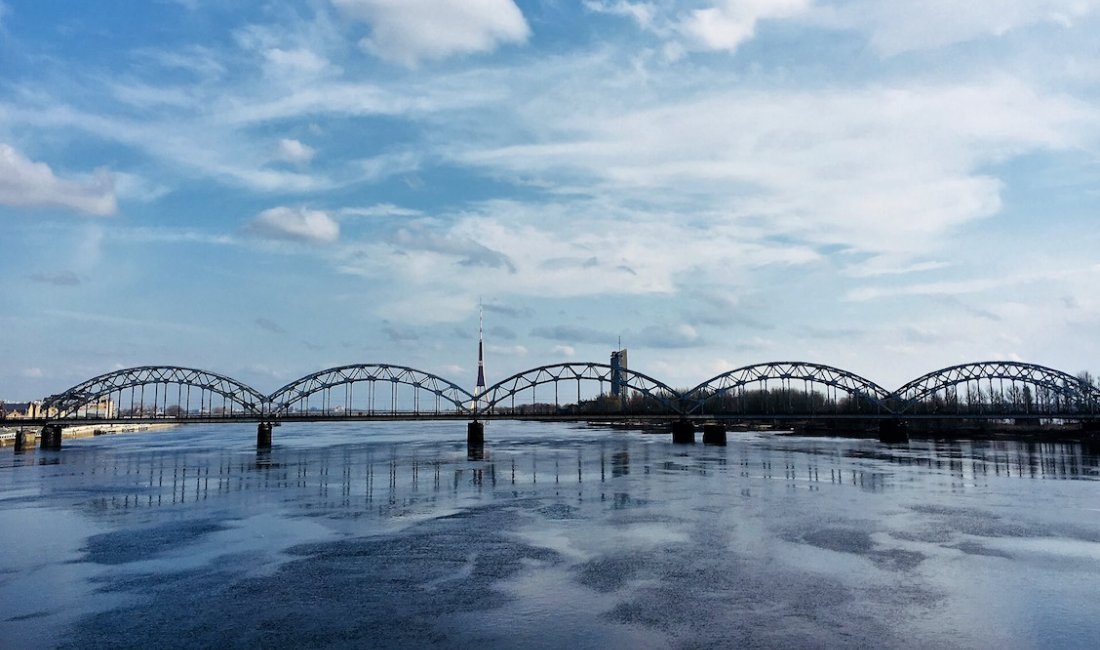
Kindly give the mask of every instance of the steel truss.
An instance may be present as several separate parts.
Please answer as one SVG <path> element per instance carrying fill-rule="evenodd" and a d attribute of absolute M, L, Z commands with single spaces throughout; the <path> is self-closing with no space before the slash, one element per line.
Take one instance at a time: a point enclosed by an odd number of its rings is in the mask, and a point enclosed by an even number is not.
<path fill-rule="evenodd" d="M 111 372 L 90 379 L 63 392 L 45 399 L 43 405 L 47 413 L 55 413 L 52 417 L 69 418 L 78 416 L 80 410 L 133 389 L 142 389 L 141 405 L 144 409 L 144 387 L 153 387 L 154 410 L 161 399 L 168 401 L 168 385 L 177 385 L 176 406 L 182 401 L 183 387 L 199 389 L 198 398 L 200 410 L 206 402 L 202 393 L 215 394 L 223 398 L 223 412 L 233 415 L 233 406 L 240 406 L 241 412 L 234 415 L 258 416 L 263 414 L 267 400 L 265 396 L 247 385 L 224 375 L 197 369 L 172 366 L 144 366 Z M 163 392 L 158 391 L 161 385 L 165 386 Z"/>
<path fill-rule="evenodd" d="M 328 415 L 337 412 L 349 413 L 354 410 L 354 384 L 367 383 L 367 406 L 362 415 L 403 412 L 398 407 L 397 386 L 406 385 L 414 388 L 412 413 L 442 414 L 440 406 L 444 403 L 448 404 L 452 413 L 467 413 L 474 398 L 471 394 L 454 383 L 438 376 L 408 367 L 383 364 L 357 364 L 326 369 L 294 381 L 274 392 L 267 398 L 268 412 L 274 417 L 287 416 L 297 407 L 298 412 L 309 411 L 310 397 L 321 392 L 320 415 Z M 375 410 L 375 384 L 380 382 L 390 384 L 390 400 L 388 409 Z M 434 408 L 429 411 L 420 411 L 420 390 L 434 395 Z M 343 394 L 333 394 L 336 388 L 344 388 Z"/>
<path fill-rule="evenodd" d="M 773 362 L 751 365 L 723 373 L 703 382 L 685 394 L 684 399 L 690 406 L 689 413 L 702 412 L 708 402 L 756 385 L 766 387 L 771 382 L 778 381 L 785 391 L 792 391 L 791 382 L 802 382 L 803 392 L 810 394 L 810 385 L 814 384 L 834 388 L 834 394 L 838 391 L 874 410 L 887 410 L 891 392 L 872 381 L 842 369 L 820 364 L 790 361 L 786 362 Z"/>
<path fill-rule="evenodd" d="M 993 395 L 998 394 L 1001 405 L 1006 405 L 1003 382 L 1010 381 L 1010 391 L 1017 384 L 1047 391 L 1056 398 L 1053 404 L 1039 404 L 1034 414 L 1060 413 L 1064 414 L 1081 413 L 1096 414 L 1100 400 L 1100 389 L 1062 371 L 1040 365 L 1010 361 L 986 361 L 959 365 L 931 372 L 908 383 L 897 390 L 893 396 L 894 408 L 899 413 L 908 413 L 940 393 L 945 393 L 964 384 L 973 384 L 980 392 L 986 388 L 993 407 Z"/>
<path fill-rule="evenodd" d="M 534 399 L 536 386 L 554 384 L 554 406 L 559 405 L 559 384 L 573 382 L 577 384 L 577 405 L 581 402 L 581 382 L 594 382 L 611 387 L 614 369 L 610 365 L 597 363 L 563 363 L 534 368 L 513 375 L 487 388 L 483 394 L 478 396 L 476 414 L 493 414 L 506 400 L 510 400 L 509 409 L 515 410 L 515 396 L 530 389 Z M 627 369 L 620 369 L 620 380 L 623 391 L 640 394 L 669 413 L 682 413 L 680 393 L 650 376 Z"/>
<path fill-rule="evenodd" d="M 132 403 L 141 404 L 144 418 L 148 393 L 153 397 L 153 419 L 241 419 L 270 420 L 299 417 L 332 418 L 423 415 L 485 416 L 521 413 L 516 410 L 516 396 L 529 391 L 535 404 L 538 387 L 553 384 L 553 401 L 540 404 L 548 414 L 566 412 L 559 397 L 573 404 L 571 384 L 576 383 L 576 409 L 582 404 L 581 383 L 598 383 L 602 409 L 623 414 L 703 415 L 711 401 L 742 396 L 756 386 L 765 392 L 779 384 L 780 394 L 808 396 L 806 417 L 828 414 L 811 410 L 819 403 L 839 405 L 842 394 L 858 413 L 966 417 L 971 415 L 1017 417 L 1022 414 L 1037 417 L 1100 417 L 1100 389 L 1064 372 L 1040 365 L 1010 361 L 987 361 L 954 366 L 925 374 L 892 392 L 859 375 L 827 365 L 787 361 L 756 364 L 725 372 L 681 393 L 651 376 L 623 368 L 617 382 L 623 391 L 618 401 L 608 398 L 605 389 L 613 386 L 613 367 L 599 363 L 564 363 L 537 367 L 509 376 L 476 396 L 445 378 L 409 367 L 385 364 L 354 364 L 322 370 L 296 380 L 267 396 L 232 378 L 204 370 L 173 366 L 144 366 L 105 373 L 43 400 L 48 419 L 126 419 L 122 394 L 128 391 Z M 960 405 L 958 388 L 964 385 L 978 396 L 976 404 Z M 105 417 L 99 405 L 112 399 L 118 408 L 114 416 Z M 412 399 L 399 404 L 398 388 L 405 385 L 413 389 Z M 389 400 L 375 394 L 376 384 L 387 384 Z M 1019 395 L 1028 395 L 1035 407 L 1021 407 Z M 954 394 L 954 412 L 939 407 Z M 816 397 L 812 387 L 825 387 L 824 398 Z M 176 415 L 168 415 L 170 401 L 176 400 Z M 192 392 L 197 391 L 198 411 L 193 410 Z"/>

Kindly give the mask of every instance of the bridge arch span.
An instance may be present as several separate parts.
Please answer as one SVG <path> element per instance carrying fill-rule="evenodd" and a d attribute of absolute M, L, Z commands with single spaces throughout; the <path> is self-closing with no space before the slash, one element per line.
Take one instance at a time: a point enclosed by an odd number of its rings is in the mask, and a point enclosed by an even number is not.
<path fill-rule="evenodd" d="M 1001 412 L 1010 415 L 1049 415 L 1096 414 L 1100 409 L 1100 390 L 1065 372 L 1037 364 L 1013 361 L 982 361 L 953 366 L 930 372 L 905 384 L 895 392 L 896 408 L 903 413 L 949 413 L 953 410 L 982 413 Z M 965 386 L 965 390 L 960 394 L 959 386 Z"/>
<path fill-rule="evenodd" d="M 353 364 L 322 370 L 293 381 L 274 392 L 267 398 L 270 415 L 277 417 L 338 414 L 363 416 L 405 414 L 441 415 L 445 413 L 468 414 L 474 396 L 454 383 L 442 377 L 406 366 L 383 364 Z M 430 403 L 421 409 L 421 397 L 425 394 L 430 395 Z M 412 388 L 411 394 L 399 395 L 401 385 Z M 389 392 L 378 396 L 377 385 L 385 385 Z M 366 392 L 357 394 L 355 388 L 360 384 L 366 384 Z"/>
<path fill-rule="evenodd" d="M 683 396 L 691 413 L 724 412 L 752 415 L 780 414 L 787 411 L 807 414 L 837 412 L 846 414 L 889 411 L 890 391 L 870 380 L 851 372 L 823 364 L 793 361 L 754 364 L 728 371 L 700 383 Z M 824 393 L 817 392 L 816 387 L 824 387 Z"/>
<path fill-rule="evenodd" d="M 578 362 L 548 365 L 525 370 L 506 378 L 487 388 L 477 399 L 477 414 L 548 415 L 594 415 L 629 412 L 671 414 L 682 414 L 680 393 L 653 377 L 628 369 L 616 369 L 607 364 Z M 553 402 L 537 402 L 537 387 L 553 384 Z M 531 403 L 516 405 L 515 397 L 529 391 L 531 395 Z M 597 394 L 586 394 L 582 390 L 582 384 L 597 384 Z M 562 397 L 568 399 L 575 396 L 576 402 L 563 402 Z M 570 385 L 567 392 L 561 391 L 562 385 Z M 620 396 L 614 397 L 615 387 L 619 388 Z M 575 394 L 571 388 L 576 383 Z"/>
<path fill-rule="evenodd" d="M 266 397 L 246 384 L 227 376 L 199 369 L 175 366 L 141 366 L 111 372 L 96 376 L 44 400 L 43 405 L 48 417 L 96 419 L 126 417 L 149 419 L 161 418 L 184 419 L 188 417 L 209 418 L 260 415 L 265 409 Z"/>

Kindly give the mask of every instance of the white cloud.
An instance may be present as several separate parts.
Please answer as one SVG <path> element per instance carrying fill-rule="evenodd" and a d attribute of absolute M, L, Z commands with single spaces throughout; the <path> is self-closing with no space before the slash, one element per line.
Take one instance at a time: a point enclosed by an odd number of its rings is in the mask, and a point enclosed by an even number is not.
<path fill-rule="evenodd" d="M 168 50 L 152 48 L 135 48 L 130 55 L 144 66 L 157 69 L 157 72 L 186 73 L 206 82 L 216 81 L 224 77 L 228 72 L 224 58 L 220 52 L 209 47 L 198 45 L 192 45 L 186 47 Z"/>
<path fill-rule="evenodd" d="M 657 15 L 657 8 L 654 4 L 647 2 L 631 2 L 624 0 L 616 0 L 612 2 L 608 0 L 585 0 L 584 5 L 589 11 L 627 17 L 635 21 L 640 28 L 649 28 Z"/>
<path fill-rule="evenodd" d="M 984 170 L 1027 151 L 1069 149 L 1086 146 L 1100 133 L 1100 118 L 1090 106 L 1070 96 L 1042 92 L 1018 80 L 1003 77 L 972 84 L 922 83 L 852 89 L 742 91 L 706 88 L 648 105 L 620 101 L 621 88 L 591 96 L 576 113 L 558 110 L 576 84 L 572 79 L 557 87 L 552 78 L 540 77 L 540 98 L 517 109 L 519 120 L 537 134 L 534 143 L 492 145 L 492 134 L 451 155 L 507 178 L 551 178 L 560 192 L 613 194 L 652 206 L 668 205 L 668 212 L 722 225 L 737 220 L 760 227 L 760 235 L 783 235 L 814 244 L 839 245 L 870 253 L 927 254 L 955 227 L 1000 211 L 1002 182 Z"/>
<path fill-rule="evenodd" d="M 120 228 L 112 231 L 112 240 L 138 243 L 142 244 L 155 243 L 173 244 L 178 243 L 195 243 L 216 246 L 227 246 L 241 243 L 238 239 L 230 235 L 221 233 L 214 233 L 204 230 L 187 228 L 183 229 L 157 227 L 159 228 L 140 227 L 136 228 Z"/>
<path fill-rule="evenodd" d="M 1098 0 L 985 0 L 965 2 L 954 0 L 896 0 L 886 3 L 875 0 L 859 0 L 830 8 L 840 23 L 869 33 L 872 45 L 884 55 L 893 55 L 910 51 L 936 48 L 991 37 L 1003 37 L 1014 31 L 1038 24 L 1050 24 L 1068 28 L 1100 9 Z"/>
<path fill-rule="evenodd" d="M 316 153 L 315 149 L 295 139 L 290 139 L 284 138 L 279 140 L 277 156 L 280 160 L 292 163 L 307 163 L 312 160 Z"/>
<path fill-rule="evenodd" d="M 365 207 L 349 207 L 340 209 L 337 213 L 341 216 L 356 217 L 411 217 L 424 216 L 420 210 L 405 208 L 389 203 L 381 203 Z"/>
<path fill-rule="evenodd" d="M 271 158 L 270 145 L 257 145 L 245 134 L 227 127 L 224 123 L 208 121 L 203 115 L 169 114 L 162 120 L 143 121 L 81 112 L 68 106 L 54 104 L 13 108 L 0 105 L 7 117 L 19 123 L 39 128 L 76 129 L 141 149 L 155 158 L 215 179 L 222 183 L 235 184 L 266 192 L 311 191 L 332 188 L 334 181 L 324 177 L 289 171 L 262 168 Z"/>
<path fill-rule="evenodd" d="M 270 48 L 263 53 L 267 63 L 267 71 L 269 76 L 281 79 L 288 75 L 299 77 L 316 77 L 333 70 L 328 60 L 309 49 L 303 48 L 286 49 L 280 48 Z"/>
<path fill-rule="evenodd" d="M 888 255 L 873 257 L 860 263 L 851 265 L 845 269 L 845 274 L 851 277 L 861 278 L 882 276 L 905 275 L 939 270 L 951 266 L 947 262 L 939 261 L 925 261 L 900 264 Z"/>
<path fill-rule="evenodd" d="M 340 253 L 340 270 L 365 277 L 390 276 L 411 294 L 434 306 L 432 310 L 401 312 L 416 322 L 439 317 L 445 303 L 454 307 L 453 314 L 463 315 L 481 294 L 499 300 L 536 295 L 544 299 L 605 296 L 674 295 L 684 287 L 719 281 L 728 286 L 731 278 L 745 277 L 750 269 L 806 265 L 820 260 L 816 252 L 800 244 L 760 242 L 760 230 L 732 222 L 702 220 L 687 225 L 661 210 L 626 209 L 602 200 L 565 200 L 531 205 L 514 201 L 493 201 L 461 213 L 401 223 L 395 237 L 350 245 Z M 697 338 L 691 330 L 676 332 L 684 344 Z M 434 295 L 441 290 L 441 278 L 446 278 L 445 298 Z"/>
<path fill-rule="evenodd" d="M 690 41 L 692 46 L 702 49 L 732 51 L 755 35 L 756 26 L 760 20 L 792 17 L 806 12 L 810 8 L 811 0 L 719 0 L 710 7 L 692 11 L 680 21 L 679 29 Z"/>
<path fill-rule="evenodd" d="M 440 2 L 436 0 L 333 0 L 334 5 L 348 16 L 368 23 L 372 33 L 361 41 L 362 47 L 383 59 L 412 67 L 422 61 L 446 58 L 451 55 L 492 51 L 501 43 L 523 43 L 531 32 L 521 11 L 512 0 L 461 0 L 450 2 Z"/>
<path fill-rule="evenodd" d="M 124 200 L 130 200 L 149 203 L 156 200 L 168 194 L 172 189 L 141 176 L 124 172 L 114 172 L 112 176 L 116 193 L 118 197 Z"/>
<path fill-rule="evenodd" d="M 568 358 L 573 358 L 576 354 L 576 350 L 574 346 L 568 345 L 560 344 L 552 347 L 551 352 L 552 355 Z"/>
<path fill-rule="evenodd" d="M 412 151 L 403 151 L 383 154 L 359 161 L 359 165 L 362 171 L 362 180 L 373 182 L 379 181 L 394 175 L 412 172 L 420 168 L 422 162 L 423 154 Z"/>
<path fill-rule="evenodd" d="M 302 208 L 276 207 L 262 212 L 247 224 L 246 229 L 257 234 L 268 238 L 298 241 L 314 244 L 327 244 L 336 242 L 339 238 L 339 224 L 324 212 Z"/>
<path fill-rule="evenodd" d="M 984 292 L 999 288 L 1012 282 L 1001 279 L 969 279 L 971 280 L 950 281 L 916 284 L 898 287 L 862 287 L 849 290 L 845 296 L 846 300 L 856 302 L 874 300 L 888 297 L 909 296 L 950 296 Z"/>
<path fill-rule="evenodd" d="M 528 355 L 528 350 L 524 345 L 501 346 L 490 344 L 485 347 L 487 352 L 495 356 L 523 357 Z"/>
<path fill-rule="evenodd" d="M 117 202 L 111 177 L 104 171 L 97 172 L 93 178 L 86 182 L 68 180 L 57 177 L 48 165 L 30 160 L 9 145 L 0 143 L 0 204 L 31 208 L 60 207 L 95 216 L 113 216 L 117 210 Z"/>

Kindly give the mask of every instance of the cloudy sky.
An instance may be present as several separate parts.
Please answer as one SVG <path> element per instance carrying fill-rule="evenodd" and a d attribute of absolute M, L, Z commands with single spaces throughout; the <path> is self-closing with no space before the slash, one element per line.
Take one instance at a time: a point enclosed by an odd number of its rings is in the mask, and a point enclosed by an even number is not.
<path fill-rule="evenodd" d="M 473 385 L 476 368 L 477 304 L 484 300 L 489 383 L 532 366 L 569 360 L 605 362 L 620 336 L 633 368 L 682 387 L 755 361 L 802 360 L 837 365 L 892 387 L 941 366 L 986 359 L 1020 359 L 1075 372 L 1100 368 L 1100 0 L 649 0 L 277 0 L 227 3 L 213 0 L 83 1 L 0 0 L 0 399 L 37 398 L 114 368 L 151 364 L 194 366 L 229 374 L 267 392 L 313 370 L 355 362 L 398 362 Z"/>

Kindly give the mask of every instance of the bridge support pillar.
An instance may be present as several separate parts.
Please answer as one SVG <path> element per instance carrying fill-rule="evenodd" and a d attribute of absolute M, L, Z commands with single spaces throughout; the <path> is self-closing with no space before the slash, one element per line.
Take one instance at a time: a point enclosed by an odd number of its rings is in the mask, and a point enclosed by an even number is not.
<path fill-rule="evenodd" d="M 467 437 L 468 446 L 483 445 L 484 443 L 484 423 L 476 420 L 468 422 Z"/>
<path fill-rule="evenodd" d="M 270 449 L 272 446 L 272 435 L 273 423 L 271 422 L 262 421 L 258 424 L 257 433 L 257 442 L 256 444 L 258 449 Z"/>
<path fill-rule="evenodd" d="M 907 422 L 899 419 L 893 420 L 881 420 L 879 426 L 879 441 L 885 443 L 903 443 L 909 441 Z"/>
<path fill-rule="evenodd" d="M 727 443 L 727 428 L 725 424 L 720 422 L 713 422 L 703 424 L 703 444 L 724 445 Z"/>
<path fill-rule="evenodd" d="M 40 445 L 43 450 L 57 450 L 61 449 L 62 443 L 62 427 L 55 424 L 53 425 L 46 425 L 42 430 L 40 436 Z"/>
<path fill-rule="evenodd" d="M 38 437 L 37 432 L 33 429 L 28 430 L 21 427 L 16 433 L 14 449 L 17 452 L 29 451 L 34 449 L 36 445 Z"/>
<path fill-rule="evenodd" d="M 673 442 L 677 444 L 694 444 L 695 440 L 695 426 L 690 420 L 682 419 L 672 423 L 672 434 Z"/>

